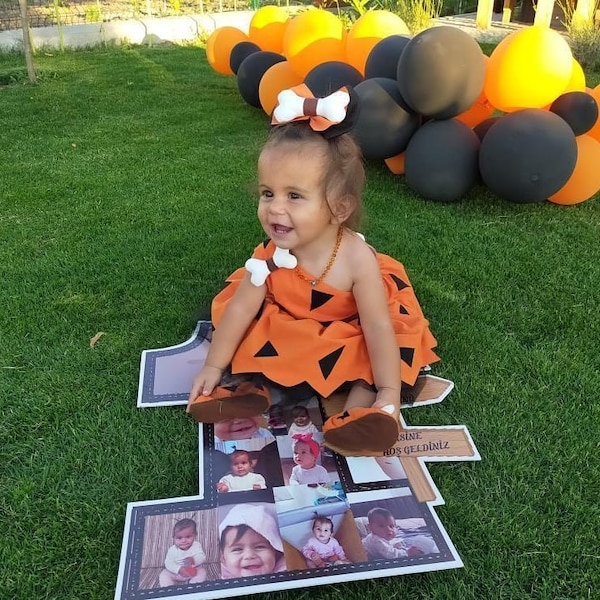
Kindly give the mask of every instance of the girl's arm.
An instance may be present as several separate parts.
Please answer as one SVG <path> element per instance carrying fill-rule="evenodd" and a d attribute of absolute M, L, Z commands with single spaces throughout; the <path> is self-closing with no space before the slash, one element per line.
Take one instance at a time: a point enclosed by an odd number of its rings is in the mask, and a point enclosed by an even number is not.
<path fill-rule="evenodd" d="M 223 370 L 229 365 L 234 354 L 261 306 L 266 294 L 266 285 L 254 286 L 250 281 L 250 274 L 246 273 L 237 290 L 229 302 L 213 335 L 209 351 L 204 366 L 194 380 L 190 394 L 190 400 L 194 399 L 200 394 L 209 395 L 220 382 Z"/>
<path fill-rule="evenodd" d="M 352 255 L 353 291 L 368 352 L 374 379 L 374 383 L 378 391 L 376 403 L 381 406 L 392 403 L 397 407 L 399 402 L 401 379 L 399 352 L 393 327 L 389 312 L 387 299 L 377 259 L 372 250 L 365 243 L 359 243 Z"/>

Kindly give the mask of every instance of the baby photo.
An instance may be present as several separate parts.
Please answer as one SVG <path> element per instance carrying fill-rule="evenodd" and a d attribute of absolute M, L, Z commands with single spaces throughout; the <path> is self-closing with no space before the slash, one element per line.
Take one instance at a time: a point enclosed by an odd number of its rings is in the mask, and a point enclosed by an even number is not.
<path fill-rule="evenodd" d="M 275 503 L 278 515 L 285 556 L 289 569 L 306 569 L 338 566 L 367 560 L 351 511 L 346 500 L 341 494 L 339 497 L 331 496 L 329 502 L 319 505 L 318 500 L 323 497 L 323 492 L 307 486 L 294 486 L 275 489 Z"/>
<path fill-rule="evenodd" d="M 282 467 L 285 485 L 318 484 L 325 484 L 339 479 L 332 453 L 323 445 L 322 420 L 317 397 L 311 397 L 304 400 L 291 403 L 280 403 L 274 406 L 279 407 L 276 412 L 285 425 L 286 435 L 278 434 L 276 439 Z"/>
<path fill-rule="evenodd" d="M 333 456 L 327 452 L 323 445 L 323 439 L 321 434 L 303 433 L 297 433 L 290 436 L 276 438 L 279 452 L 285 485 L 314 485 L 325 484 L 339 480 L 337 469 Z"/>
<path fill-rule="evenodd" d="M 354 484 L 366 483 L 388 481 L 406 480 L 407 476 L 399 458 L 395 456 L 384 456 L 380 457 L 346 457 L 345 459 Z"/>
<path fill-rule="evenodd" d="M 439 553 L 437 545 L 423 515 L 422 509 L 408 488 L 387 489 L 376 492 L 349 494 L 348 497 L 362 544 L 369 560 L 395 559 L 416 557 Z"/>
<path fill-rule="evenodd" d="M 219 554 L 217 548 L 217 509 L 145 516 L 139 585 L 139 589 L 152 589 L 184 584 L 190 584 L 219 579 L 220 575 Z"/>
<path fill-rule="evenodd" d="M 275 439 L 271 438 L 260 438 L 223 442 L 215 442 L 215 450 L 213 454 L 213 472 L 216 478 L 215 486 L 217 491 L 221 493 L 258 490 L 283 485 L 283 476 L 278 449 Z"/>
<path fill-rule="evenodd" d="M 249 417 L 243 417 L 221 421 L 214 424 L 214 435 L 216 443 L 239 440 L 261 439 L 273 441 L 274 437 L 267 427 L 268 419 L 263 415 L 256 415 Z"/>
<path fill-rule="evenodd" d="M 253 577 L 286 571 L 287 567 L 274 504 L 267 502 L 249 502 L 251 503 L 222 505 L 218 510 L 218 544 L 221 568 L 221 579 L 245 577 Z"/>
<path fill-rule="evenodd" d="M 317 397 L 313 395 L 303 395 L 295 394 L 283 388 L 275 386 L 270 388 L 271 400 L 268 416 L 268 427 L 273 434 L 279 436 L 298 433 L 311 433 L 316 434 L 321 431 L 323 423 Z"/>

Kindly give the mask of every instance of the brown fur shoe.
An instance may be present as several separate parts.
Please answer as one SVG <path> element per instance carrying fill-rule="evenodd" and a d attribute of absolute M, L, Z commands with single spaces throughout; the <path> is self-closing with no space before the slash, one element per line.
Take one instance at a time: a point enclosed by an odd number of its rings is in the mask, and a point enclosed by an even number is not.
<path fill-rule="evenodd" d="M 261 414 L 267 410 L 270 404 L 269 392 L 265 386 L 247 381 L 240 383 L 232 383 L 216 387 L 210 396 L 199 395 L 188 403 L 186 411 L 198 422 L 207 423 L 212 423 L 237 418 L 249 417 Z"/>
<path fill-rule="evenodd" d="M 363 408 L 357 407 L 331 417 L 323 424 L 324 444 L 336 452 L 345 456 L 381 456 L 383 452 L 393 446 L 398 438 L 400 430 L 398 420 L 384 411 L 374 408 Z"/>

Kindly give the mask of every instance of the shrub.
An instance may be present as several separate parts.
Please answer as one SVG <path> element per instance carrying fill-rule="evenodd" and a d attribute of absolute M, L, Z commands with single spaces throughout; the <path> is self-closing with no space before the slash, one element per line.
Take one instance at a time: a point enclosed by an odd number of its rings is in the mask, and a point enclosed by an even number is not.
<path fill-rule="evenodd" d="M 597 71 L 600 70 L 600 29 L 595 22 L 595 16 L 600 6 L 600 0 L 590 2 L 587 14 L 576 10 L 575 5 L 567 0 L 558 0 L 558 5 L 562 10 L 565 17 L 564 24 L 568 34 L 569 43 L 574 56 L 583 68 Z"/>

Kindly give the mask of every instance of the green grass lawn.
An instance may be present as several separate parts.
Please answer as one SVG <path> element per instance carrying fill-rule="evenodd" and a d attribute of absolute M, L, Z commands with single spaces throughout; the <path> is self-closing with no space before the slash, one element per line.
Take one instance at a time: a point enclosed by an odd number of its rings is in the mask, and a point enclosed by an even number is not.
<path fill-rule="evenodd" d="M 43 54 L 35 59 L 41 83 L 35 87 L 19 82 L 0 88 L 0 525 L 0 599 L 96 600 L 113 598 L 127 502 L 192 495 L 197 492 L 197 425 L 179 408 L 136 409 L 140 352 L 185 341 L 227 274 L 243 262 L 262 237 L 250 191 L 258 149 L 268 128 L 266 115 L 241 101 L 234 78 L 214 74 L 201 49 L 172 47 Z M 417 197 L 381 163 L 369 165 L 365 233 L 375 247 L 404 261 L 438 341 L 442 361 L 433 372 L 453 380 L 457 387 L 442 404 L 404 411 L 410 425 L 466 424 L 483 458 L 479 463 L 434 464 L 429 468 L 447 504 L 436 511 L 466 564 L 462 569 L 269 594 L 271 600 L 299 599 L 591 599 L 600 597 L 600 353 L 600 205 L 597 198 L 573 207 L 508 204 L 479 187 L 457 204 L 437 204 Z M 19 72 L 22 56 L 0 56 L 0 72 Z M 92 350 L 90 340 L 97 332 L 106 332 Z"/>

